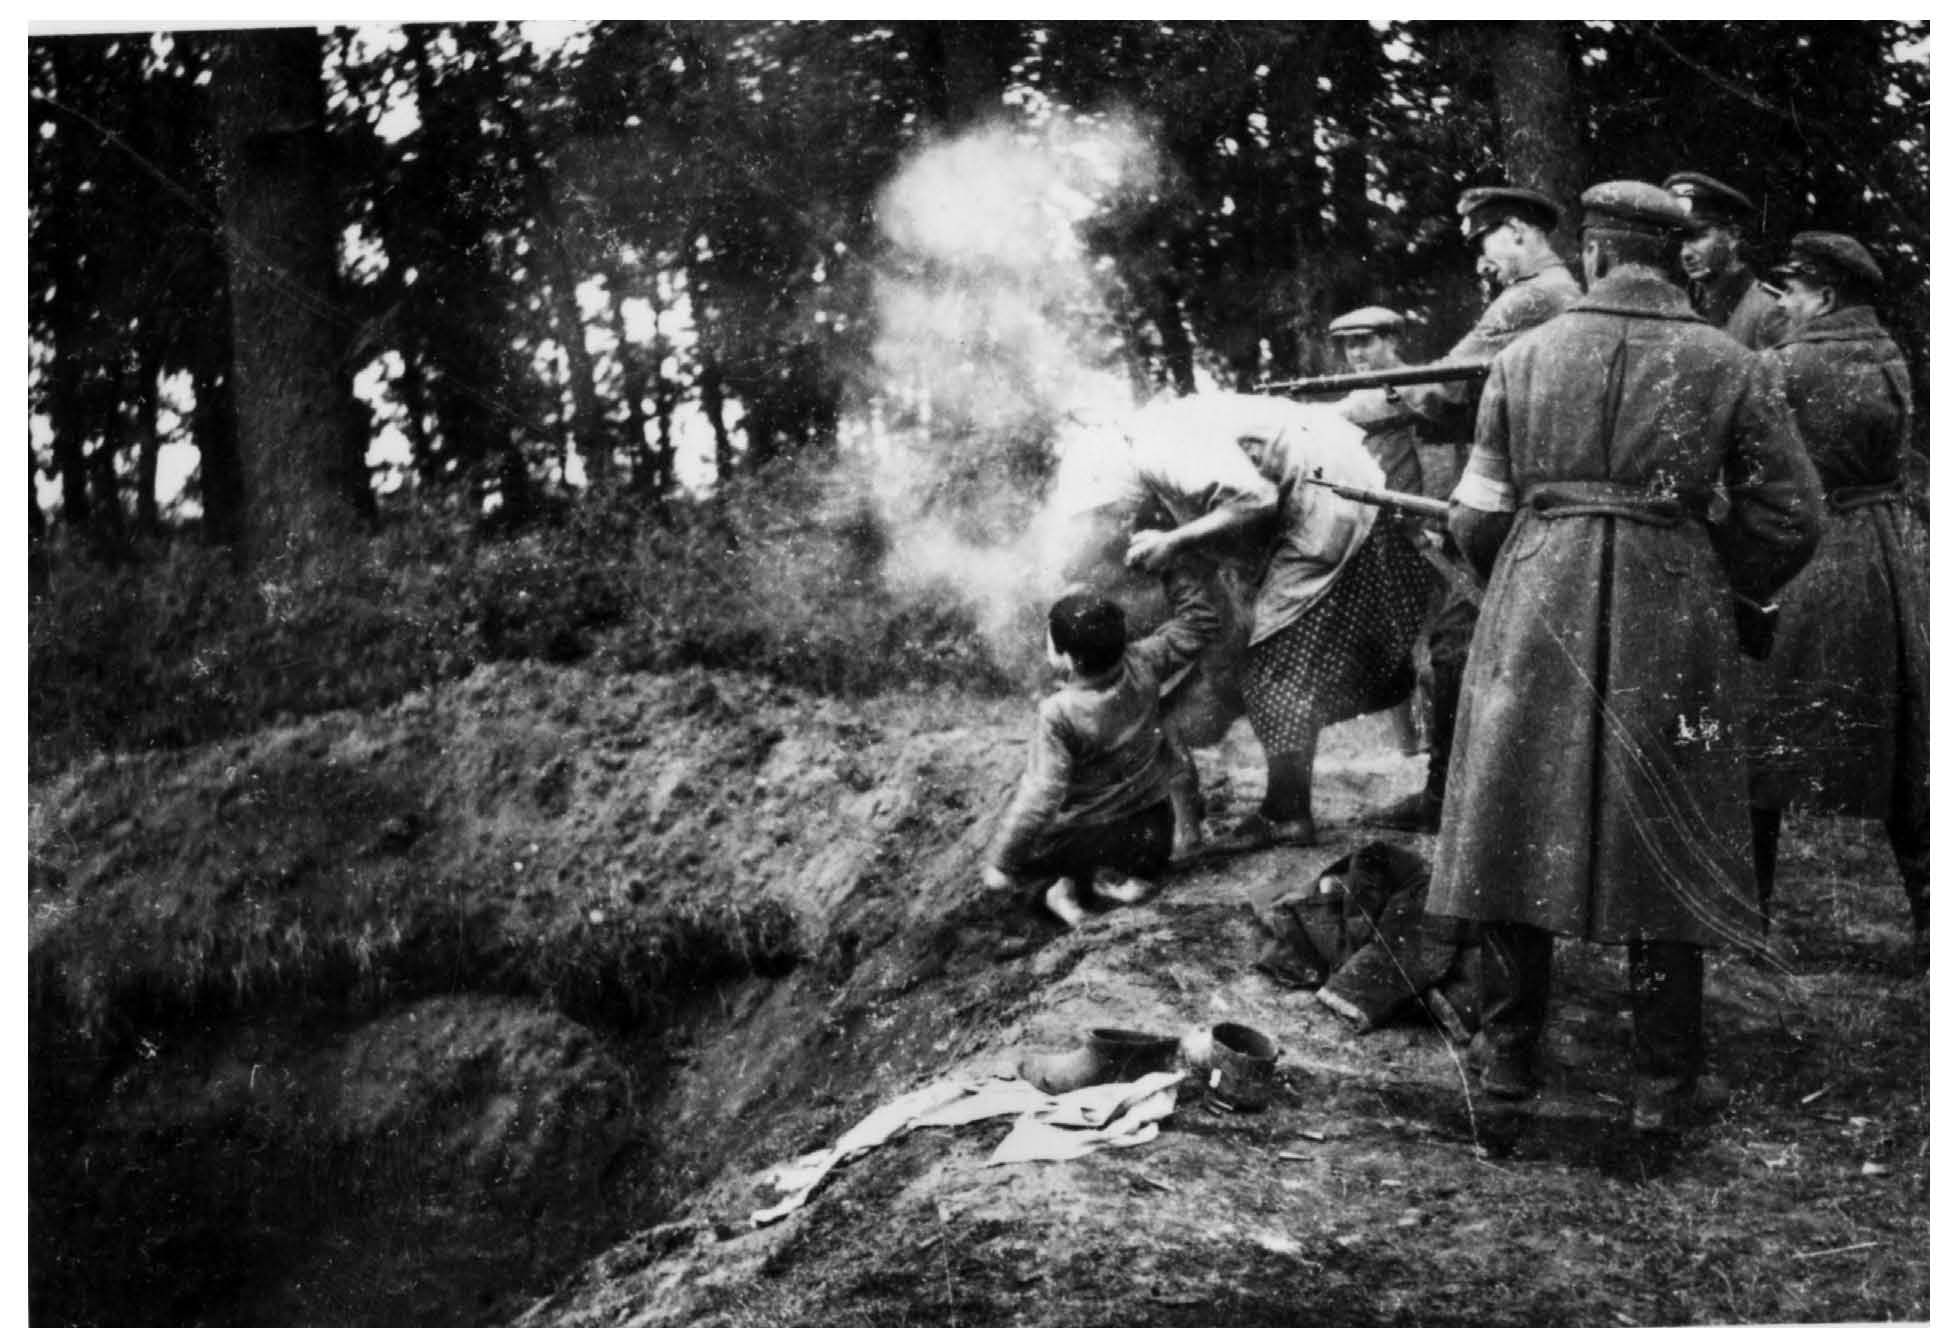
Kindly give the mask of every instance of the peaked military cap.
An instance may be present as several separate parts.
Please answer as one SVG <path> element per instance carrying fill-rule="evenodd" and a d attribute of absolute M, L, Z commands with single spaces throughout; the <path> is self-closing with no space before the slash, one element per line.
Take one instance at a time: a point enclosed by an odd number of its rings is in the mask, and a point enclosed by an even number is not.
<path fill-rule="evenodd" d="M 1777 275 L 1785 277 L 1797 276 L 1819 283 L 1843 282 L 1867 290 L 1873 290 L 1881 285 L 1883 277 L 1878 265 L 1868 250 L 1853 237 L 1835 232 L 1812 231 L 1798 234 L 1791 240 L 1789 259 L 1775 270 Z"/>
<path fill-rule="evenodd" d="M 1697 172 L 1682 172 L 1670 175 L 1662 185 L 1699 224 L 1736 223 L 1754 215 L 1755 205 L 1747 196 L 1718 180 Z"/>
<path fill-rule="evenodd" d="M 1528 220 L 1548 232 L 1556 228 L 1562 211 L 1552 199 L 1537 191 L 1513 187 L 1494 186 L 1469 188 L 1460 196 L 1457 207 L 1463 234 L 1467 241 L 1474 241 L 1512 217 Z"/>
<path fill-rule="evenodd" d="M 1693 232 L 1693 224 L 1687 212 L 1670 192 L 1644 181 L 1621 180 L 1596 184 L 1581 195 L 1583 228 L 1605 229 L 1674 237 L 1685 236 Z"/>
<path fill-rule="evenodd" d="M 1367 306 L 1342 315 L 1328 325 L 1329 336 L 1336 337 L 1399 331 L 1406 323 L 1401 314 L 1383 306 Z"/>

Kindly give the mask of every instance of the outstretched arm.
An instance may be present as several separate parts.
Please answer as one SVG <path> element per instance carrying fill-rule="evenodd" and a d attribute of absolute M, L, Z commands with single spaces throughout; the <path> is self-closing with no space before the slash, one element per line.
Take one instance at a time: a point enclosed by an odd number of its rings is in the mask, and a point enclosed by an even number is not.
<path fill-rule="evenodd" d="M 1175 566 L 1183 553 L 1202 549 L 1217 541 L 1240 533 L 1275 514 L 1278 504 L 1271 486 L 1261 493 L 1229 499 L 1208 512 L 1172 530 L 1136 532 L 1130 544 L 1126 558 L 1130 567 L 1152 571 L 1165 571 Z"/>
<path fill-rule="evenodd" d="M 1492 360 L 1516 338 L 1555 315 L 1557 308 L 1538 291 L 1526 285 L 1513 285 L 1493 300 L 1475 326 L 1445 355 L 1444 363 L 1482 363 Z M 1440 436 L 1462 442 L 1466 428 L 1466 412 L 1470 408 L 1476 384 L 1457 382 L 1398 388 L 1399 398 Z"/>
<path fill-rule="evenodd" d="M 1162 683 L 1193 663 L 1221 631 L 1221 616 L 1215 600 L 1213 564 L 1191 558 L 1163 573 L 1163 584 L 1170 606 L 1170 618 L 1157 630 L 1133 646 L 1151 660 Z"/>

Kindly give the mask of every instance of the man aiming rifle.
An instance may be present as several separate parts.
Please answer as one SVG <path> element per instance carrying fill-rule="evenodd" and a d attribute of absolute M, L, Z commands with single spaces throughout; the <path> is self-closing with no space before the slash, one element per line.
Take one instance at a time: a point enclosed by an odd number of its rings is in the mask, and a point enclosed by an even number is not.
<path fill-rule="evenodd" d="M 1477 376 L 1492 358 L 1521 334 L 1550 320 L 1581 296 L 1579 284 L 1553 249 L 1549 237 L 1561 217 L 1559 207 L 1542 193 L 1513 187 L 1485 187 L 1466 190 L 1457 203 L 1461 232 L 1478 250 L 1475 268 L 1503 286 L 1469 333 L 1439 363 L 1412 370 L 1375 370 L 1366 386 L 1390 387 L 1430 430 L 1462 444 L 1469 439 Z M 1436 831 L 1440 824 L 1463 668 L 1477 616 L 1476 583 L 1450 584 L 1442 603 L 1426 624 L 1431 676 L 1427 772 L 1424 790 L 1362 818 L 1370 824 L 1412 831 Z M 1354 391 L 1345 378 L 1324 387 L 1316 379 L 1270 389 L 1292 396 Z M 1440 568 L 1448 575 L 1462 571 L 1460 559 L 1448 554 Z"/>

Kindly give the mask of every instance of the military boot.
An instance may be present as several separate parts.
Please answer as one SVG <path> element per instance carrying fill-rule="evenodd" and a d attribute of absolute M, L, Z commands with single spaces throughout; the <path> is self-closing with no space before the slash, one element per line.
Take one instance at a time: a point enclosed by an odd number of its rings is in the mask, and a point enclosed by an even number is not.
<path fill-rule="evenodd" d="M 1481 1089 L 1487 1096 L 1504 1101 L 1525 1101 L 1537 1094 L 1541 1085 L 1537 1042 L 1519 1037 L 1488 1040 L 1486 1033 L 1472 1036 L 1468 1052 L 1468 1061 L 1479 1077 Z"/>
<path fill-rule="evenodd" d="M 1174 1061 L 1178 1039 L 1112 1027 L 1091 1028 L 1079 1047 L 1067 1052 L 1028 1057 L 1019 1064 L 1019 1075 L 1045 1093 L 1059 1094 L 1105 1083 L 1133 1081 L 1149 1073 L 1167 1070 Z"/>
<path fill-rule="evenodd" d="M 1685 1134 L 1710 1122 L 1727 1106 L 1730 1094 L 1718 1078 L 1708 1075 L 1695 1078 L 1644 1076 L 1635 1078 L 1631 1122 L 1635 1132 L 1645 1135 L 1671 1137 Z"/>

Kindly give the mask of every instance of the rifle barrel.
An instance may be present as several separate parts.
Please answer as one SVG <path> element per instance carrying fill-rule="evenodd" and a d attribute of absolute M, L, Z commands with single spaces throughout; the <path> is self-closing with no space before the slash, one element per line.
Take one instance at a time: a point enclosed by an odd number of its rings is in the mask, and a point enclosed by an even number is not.
<path fill-rule="evenodd" d="M 1300 378 L 1262 384 L 1258 388 L 1260 392 L 1293 397 L 1323 396 L 1375 388 L 1391 388 L 1434 383 L 1483 380 L 1490 365 L 1485 362 L 1454 362 Z"/>
<path fill-rule="evenodd" d="M 1311 478 L 1314 483 L 1352 501 L 1393 508 L 1430 520 L 1439 525 L 1449 525 L 1450 505 L 1443 500 L 1380 488 L 1366 488 L 1330 481 L 1319 473 Z"/>

